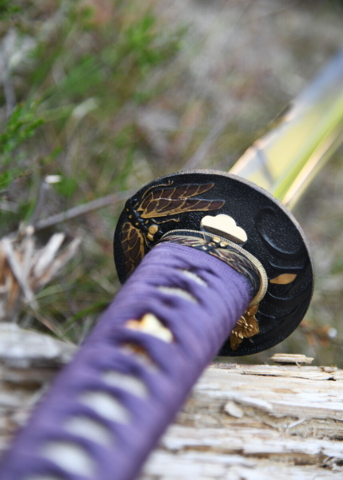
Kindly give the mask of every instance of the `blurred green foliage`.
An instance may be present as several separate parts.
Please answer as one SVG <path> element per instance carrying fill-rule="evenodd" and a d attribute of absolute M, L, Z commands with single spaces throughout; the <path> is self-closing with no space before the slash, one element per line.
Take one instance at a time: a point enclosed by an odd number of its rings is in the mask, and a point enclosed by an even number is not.
<path fill-rule="evenodd" d="M 20 12 L 20 7 L 16 3 L 11 0 L 0 0 L 0 20 L 6 19 L 10 16 Z"/>
<path fill-rule="evenodd" d="M 137 190 L 145 183 L 160 175 L 183 168 L 191 157 L 200 153 L 197 167 L 227 170 L 253 141 L 264 133 L 265 126 L 310 79 L 341 43 L 341 1 L 266 2 L 217 2 L 195 1 L 183 3 L 151 0 L 0 0 L 0 61 L 6 60 L 7 85 L 0 89 L 0 236 L 16 231 L 21 222 L 47 217 L 118 191 Z M 81 251 L 59 279 L 38 294 L 39 312 L 22 310 L 20 325 L 46 330 L 41 318 L 65 339 L 80 342 L 118 288 L 112 257 L 112 239 L 117 217 L 123 206 L 122 202 L 37 232 L 37 241 L 44 245 L 53 232 L 62 231 L 69 237 L 82 236 Z M 342 240 L 340 241 L 342 203 L 337 192 L 342 191 L 339 181 L 341 168 L 338 160 L 334 170 L 331 162 L 327 169 L 327 186 L 323 193 L 323 182 L 313 186 L 307 203 L 303 202 L 297 214 L 312 242 L 319 244 L 317 256 L 327 258 L 328 267 L 323 267 L 318 283 L 329 284 L 315 293 L 313 304 L 302 327 L 275 350 L 317 355 L 317 363 L 339 363 L 342 346 L 338 336 L 336 349 L 327 334 L 331 326 L 339 330 L 341 308 L 341 291 Z M 43 202 L 39 201 L 44 179 L 50 175 L 60 176 L 59 182 L 48 185 Z M 189 30 L 179 26 L 185 16 L 169 13 L 178 5 L 184 8 L 186 21 L 191 23 Z M 265 362 L 272 353 L 268 351 L 247 361 Z M 210 138 L 214 127 L 223 116 L 222 132 Z M 337 195 L 336 208 L 333 215 L 332 201 Z M 8 56 L 3 55 L 6 41 Z M 327 219 L 333 216 L 329 229 Z M 329 246 L 323 255 L 323 245 Z"/>
<path fill-rule="evenodd" d="M 182 35 L 182 29 L 164 25 L 155 15 L 148 1 L 143 4 L 137 0 L 102 2 L 87 2 L 70 0 L 42 2 L 9 2 L 2 0 L 0 7 L 3 37 L 14 31 L 16 36 L 8 63 L 8 79 L 15 93 L 17 103 L 8 119 L 3 108 L 0 118 L 0 199 L 7 200 L 13 209 L 0 211 L 0 233 L 4 235 L 17 229 L 21 221 L 29 222 L 38 206 L 42 218 L 82 203 L 140 184 L 132 170 L 133 163 L 146 149 L 146 141 L 136 120 L 137 109 L 155 100 L 160 94 L 159 86 L 164 79 L 160 69 L 173 59 L 178 52 Z M 111 257 L 113 231 L 120 205 L 103 212 L 91 214 L 84 218 L 37 233 L 38 240 L 43 242 L 56 230 L 64 230 L 70 238 L 81 234 L 85 239 L 80 257 L 75 260 L 62 284 L 57 288 L 47 287 L 39 296 L 41 310 L 49 323 L 58 327 L 65 337 L 77 342 L 94 321 L 94 316 L 110 299 L 115 290 L 115 275 Z M 60 181 L 49 186 L 43 205 L 37 205 L 42 184 L 46 175 L 59 175 Z M 33 312 L 22 312 L 21 324 L 43 328 Z M 8 108 L 12 108 L 4 90 L 0 95 L 0 101 Z M 21 63 L 12 68 L 13 60 L 21 55 Z"/>
<path fill-rule="evenodd" d="M 20 155 L 15 153 L 24 142 L 35 134 L 40 125 L 44 123 L 42 119 L 37 118 L 36 105 L 31 104 L 27 105 L 23 104 L 19 104 L 15 108 L 9 118 L 2 133 L 0 135 L 0 190 L 7 187 L 12 181 L 23 173 L 25 166 L 21 167 Z"/>

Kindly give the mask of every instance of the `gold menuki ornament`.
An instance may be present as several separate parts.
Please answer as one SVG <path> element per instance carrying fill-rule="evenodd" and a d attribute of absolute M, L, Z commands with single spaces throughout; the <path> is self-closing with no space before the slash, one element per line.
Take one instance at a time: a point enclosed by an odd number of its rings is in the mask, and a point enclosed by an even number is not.
<path fill-rule="evenodd" d="M 258 311 L 259 304 L 257 304 L 249 308 L 248 308 L 238 321 L 235 328 L 232 331 L 230 335 L 230 346 L 233 351 L 237 350 L 239 346 L 245 338 L 250 338 L 254 336 L 259 333 L 259 326 L 257 320 L 255 316 Z"/>

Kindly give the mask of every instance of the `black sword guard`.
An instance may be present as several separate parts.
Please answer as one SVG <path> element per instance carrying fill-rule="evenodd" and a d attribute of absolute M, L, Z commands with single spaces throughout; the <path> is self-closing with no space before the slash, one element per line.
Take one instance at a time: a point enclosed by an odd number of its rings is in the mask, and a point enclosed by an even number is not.
<path fill-rule="evenodd" d="M 247 233 L 248 239 L 243 248 L 259 259 L 265 269 L 269 280 L 267 292 L 260 304 L 256 316 L 259 326 L 259 333 L 249 339 L 244 339 L 236 351 L 231 349 L 229 340 L 226 340 L 218 355 L 237 356 L 253 354 L 270 348 L 279 343 L 292 333 L 304 317 L 312 297 L 314 280 L 312 260 L 304 233 L 295 218 L 281 203 L 265 190 L 249 181 L 234 175 L 213 170 L 192 170 L 179 172 L 161 177 L 146 185 L 127 201 L 125 208 L 119 219 L 114 238 L 114 256 L 119 279 L 123 283 L 146 253 L 156 244 L 163 234 L 176 229 L 200 230 L 201 219 L 206 215 L 226 214 L 232 217 Z M 285 274 L 293 275 L 293 280 L 287 283 L 269 283 Z"/>

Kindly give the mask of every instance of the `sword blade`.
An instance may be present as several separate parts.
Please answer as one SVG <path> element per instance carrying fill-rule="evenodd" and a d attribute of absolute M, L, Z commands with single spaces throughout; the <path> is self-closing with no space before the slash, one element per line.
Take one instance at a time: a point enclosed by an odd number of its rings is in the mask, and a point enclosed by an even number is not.
<path fill-rule="evenodd" d="M 323 69 L 314 79 L 293 101 L 290 108 L 282 117 L 278 126 L 256 141 L 240 158 L 229 172 L 247 179 L 264 188 L 277 198 L 290 209 L 294 207 L 315 176 L 343 141 L 343 48 Z"/>

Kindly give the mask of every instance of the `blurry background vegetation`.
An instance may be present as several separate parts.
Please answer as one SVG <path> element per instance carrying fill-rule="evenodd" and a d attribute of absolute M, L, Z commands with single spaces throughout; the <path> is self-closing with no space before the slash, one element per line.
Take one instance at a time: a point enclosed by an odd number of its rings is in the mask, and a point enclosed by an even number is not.
<path fill-rule="evenodd" d="M 37 225 L 37 240 L 43 244 L 52 233 L 62 230 L 69 238 L 82 237 L 81 250 L 59 279 L 38 294 L 39 311 L 37 315 L 24 308 L 18 320 L 22 326 L 47 331 L 41 319 L 63 338 L 79 344 L 119 287 L 112 259 L 112 236 L 125 197 L 155 177 L 184 168 L 213 168 L 227 171 L 251 143 L 273 125 L 273 120 L 337 50 L 343 45 L 343 4 L 337 0 L 296 1 L 264 0 L 0 0 L 0 218 L 0 235 L 4 236 L 18 229 L 21 222 Z M 317 279 L 313 303 L 302 326 L 287 340 L 272 351 L 302 353 L 315 357 L 315 364 L 343 366 L 343 298 L 343 175 L 342 148 L 316 180 L 295 212 L 307 235 L 313 250 Z M 54 221 L 53 215 L 90 202 L 100 198 L 104 207 L 66 221 Z M 233 360 L 264 362 L 273 352 L 269 351 L 246 359 Z M 121 201 L 108 196 L 122 191 Z M 47 218 L 53 224 L 42 229 Z"/>

